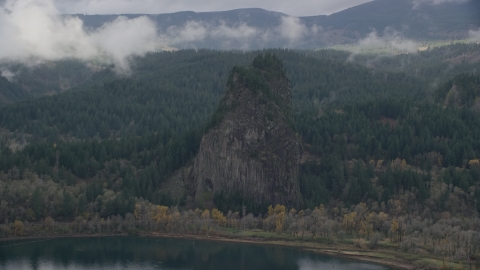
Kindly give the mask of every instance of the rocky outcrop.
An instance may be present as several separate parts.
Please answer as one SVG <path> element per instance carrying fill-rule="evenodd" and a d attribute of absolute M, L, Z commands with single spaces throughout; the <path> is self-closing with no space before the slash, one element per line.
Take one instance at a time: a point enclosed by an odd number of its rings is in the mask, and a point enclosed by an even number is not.
<path fill-rule="evenodd" d="M 247 68 L 235 67 L 230 75 L 225 96 L 213 118 L 211 123 L 201 142 L 200 148 L 191 172 L 196 189 L 194 198 L 198 201 L 220 192 L 227 194 L 238 194 L 259 204 L 281 204 L 293 206 L 300 206 L 302 202 L 299 186 L 299 166 L 302 154 L 302 147 L 294 130 L 291 109 L 291 94 L 289 82 L 284 73 L 281 62 L 273 55 L 267 54 L 255 58 L 252 65 Z"/>

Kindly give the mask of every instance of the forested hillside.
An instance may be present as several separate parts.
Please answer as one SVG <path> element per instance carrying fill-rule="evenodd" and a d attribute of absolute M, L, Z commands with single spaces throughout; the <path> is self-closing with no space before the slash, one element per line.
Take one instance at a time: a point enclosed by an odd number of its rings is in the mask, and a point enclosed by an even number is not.
<path fill-rule="evenodd" d="M 442 103 L 446 106 L 470 108 L 474 109 L 478 111 L 480 103 L 479 104 L 480 86 L 480 76 L 472 74 L 461 74 L 456 76 L 452 79 L 445 83 L 440 87 L 436 93 L 435 97 L 438 103 Z"/>
<path fill-rule="evenodd" d="M 21 89 L 21 87 L 10 82 L 4 77 L 0 77 L 0 105 L 10 103 L 27 99 L 29 95 L 25 90 Z"/>
<path fill-rule="evenodd" d="M 475 73 L 480 72 L 480 44 L 471 43 L 467 44 L 458 44 L 447 46 L 431 48 L 426 51 L 416 53 L 392 55 L 379 55 L 375 53 L 361 54 L 350 53 L 343 51 L 337 51 L 334 53 L 328 50 L 320 50 L 308 53 L 314 57 L 327 58 L 337 61 L 341 61 L 356 63 L 369 68 L 370 70 L 380 72 L 403 72 L 408 75 L 415 77 L 430 84 L 431 90 L 434 90 L 442 84 L 451 79 L 455 76 L 462 73 Z"/>
<path fill-rule="evenodd" d="M 130 77 L 116 77 L 107 67 L 90 75 L 91 80 L 84 86 L 57 95 L 44 97 L 0 107 L 1 146 L 0 151 L 0 222 L 11 222 L 15 220 L 39 221 L 47 217 L 68 221 L 78 216 L 86 218 L 95 216 L 106 217 L 131 213 L 140 198 L 155 204 L 185 207 L 185 179 L 206 128 L 224 93 L 229 73 L 235 65 L 246 66 L 259 52 L 220 52 L 207 50 L 187 51 L 153 53 L 135 60 L 133 72 Z M 306 208 L 313 209 L 321 204 L 330 209 L 348 209 L 362 202 L 372 209 L 380 207 L 384 212 L 393 214 L 401 204 L 402 212 L 425 218 L 438 218 L 445 212 L 463 217 L 477 214 L 480 204 L 480 117 L 470 102 L 478 96 L 478 76 L 471 75 L 479 63 L 470 61 L 458 62 L 452 69 L 444 70 L 451 57 L 479 52 L 476 46 L 455 45 L 448 48 L 453 53 L 441 59 L 442 49 L 411 56 L 404 55 L 379 59 L 376 67 L 365 65 L 363 55 L 353 62 L 347 62 L 348 54 L 334 51 L 304 52 L 272 50 L 282 60 L 292 88 L 294 124 L 304 149 L 301 173 L 301 191 Z M 266 213 L 266 209 L 247 203 L 239 196 L 225 197 L 217 193 L 211 201 L 222 211 L 240 211 L 245 204 L 247 212 Z M 463 106 L 446 106 L 445 101 L 452 84 L 458 85 Z M 412 71 L 411 66 L 417 63 L 420 71 Z M 455 72 L 468 72 L 454 78 Z M 80 78 L 83 68 L 79 67 Z"/>
<path fill-rule="evenodd" d="M 0 64 L 0 69 L 2 72 L 0 79 L 0 106 L 24 100 L 61 93 L 76 87 L 84 87 L 88 85 L 102 81 L 112 76 L 113 72 L 108 70 L 103 66 L 98 66 L 93 63 L 87 63 L 73 59 L 71 60 L 65 60 L 54 62 L 45 62 L 33 65 L 14 63 L 4 63 Z M 3 76 L 3 72 L 8 72 L 10 83 Z"/>

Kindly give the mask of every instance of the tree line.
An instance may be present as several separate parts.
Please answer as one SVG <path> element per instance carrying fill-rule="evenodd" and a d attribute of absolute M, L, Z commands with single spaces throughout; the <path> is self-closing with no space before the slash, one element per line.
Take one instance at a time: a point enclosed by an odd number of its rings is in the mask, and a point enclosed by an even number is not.
<path fill-rule="evenodd" d="M 269 233 L 273 236 L 290 238 L 323 243 L 353 243 L 356 247 L 373 249 L 393 243 L 398 246 L 401 251 L 414 253 L 419 250 L 452 261 L 471 263 L 477 259 L 476 255 L 480 250 L 480 235 L 478 231 L 480 223 L 477 219 L 452 217 L 449 212 L 444 212 L 435 217 L 430 217 L 428 213 L 413 215 L 408 211 L 408 200 L 411 195 L 407 192 L 403 197 L 379 205 L 375 203 L 369 205 L 362 203 L 348 207 L 326 207 L 322 204 L 312 209 L 298 210 L 281 205 L 269 206 L 265 213 L 256 216 L 243 210 L 235 212 L 229 211 L 225 214 L 217 209 L 198 209 L 182 210 L 177 207 L 171 207 L 156 205 L 144 200 L 137 201 L 133 207 L 133 211 L 124 216 L 114 215 L 106 217 L 79 215 L 71 222 L 59 222 L 49 216 L 39 222 L 32 222 L 17 220 L 0 225 L 0 237 L 5 238 L 35 236 L 39 237 L 86 234 L 155 233 L 190 235 L 219 236 L 231 236 L 228 230 L 235 229 L 240 236 L 242 231 L 260 230 Z"/>

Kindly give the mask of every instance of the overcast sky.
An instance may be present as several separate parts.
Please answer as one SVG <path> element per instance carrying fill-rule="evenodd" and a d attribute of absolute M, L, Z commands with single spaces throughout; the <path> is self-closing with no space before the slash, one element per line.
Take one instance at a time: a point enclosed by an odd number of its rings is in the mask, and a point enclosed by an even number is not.
<path fill-rule="evenodd" d="M 108 14 L 147 13 L 151 14 L 164 13 L 169 13 L 181 11 L 194 11 L 198 12 L 231 10 L 241 8 L 251 8 L 255 7 L 283 13 L 294 16 L 303 16 L 329 14 L 334 13 L 347 8 L 371 1 L 372 0 L 55 0 L 58 8 L 63 13 L 74 14 L 78 13 L 97 14 Z"/>

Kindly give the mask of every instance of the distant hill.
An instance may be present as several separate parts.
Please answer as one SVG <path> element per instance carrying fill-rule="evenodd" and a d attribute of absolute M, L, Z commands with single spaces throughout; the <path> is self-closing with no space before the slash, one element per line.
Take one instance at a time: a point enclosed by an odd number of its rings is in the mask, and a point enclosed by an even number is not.
<path fill-rule="evenodd" d="M 157 23 L 159 30 L 165 30 L 173 26 L 182 26 L 189 21 L 201 21 L 207 23 L 216 23 L 223 22 L 229 25 L 233 25 L 244 22 L 248 22 L 249 25 L 253 27 L 272 27 L 277 25 L 281 17 L 289 15 L 257 8 L 248 8 L 246 9 L 239 9 L 227 11 L 215 12 L 198 12 L 187 11 L 165 14 L 146 15 L 148 16 Z M 105 23 L 114 20 L 119 15 L 76 15 L 84 21 L 84 25 L 88 28 L 95 28 L 99 27 Z M 121 15 L 130 18 L 134 18 L 145 15 L 139 14 L 125 14 Z"/>
<path fill-rule="evenodd" d="M 168 14 L 142 15 L 122 15 L 131 18 L 142 16 L 147 16 L 157 23 L 159 33 L 164 35 L 168 44 L 180 48 L 245 49 L 258 49 L 270 47 L 309 48 L 317 48 L 337 44 L 343 44 L 354 43 L 363 38 L 373 31 L 382 36 L 386 30 L 399 32 L 401 36 L 418 40 L 461 39 L 468 37 L 468 31 L 480 27 L 480 2 L 472 0 L 463 3 L 423 4 L 418 5 L 412 0 L 376 0 L 328 16 L 324 15 L 304 17 L 291 20 L 285 20 L 289 15 L 256 8 L 216 12 L 203 12 L 199 13 L 186 11 Z M 95 29 L 107 22 L 114 20 L 119 15 L 77 15 L 83 20 L 86 28 Z M 177 38 L 183 29 L 200 34 L 186 39 Z M 222 35 L 222 29 L 230 32 Z M 251 27 L 246 30 L 245 26 Z"/>
<path fill-rule="evenodd" d="M 307 25 L 317 24 L 323 26 L 324 28 L 342 30 L 350 34 L 358 34 L 362 36 L 369 33 L 374 29 L 381 34 L 387 26 L 400 32 L 406 37 L 410 38 L 427 39 L 445 39 L 462 38 L 466 37 L 467 33 L 471 28 L 480 26 L 480 2 L 471 0 L 463 3 L 451 3 L 449 2 L 437 5 L 423 4 L 416 6 L 412 0 L 376 0 L 327 16 L 304 17 L 302 20 Z"/>

